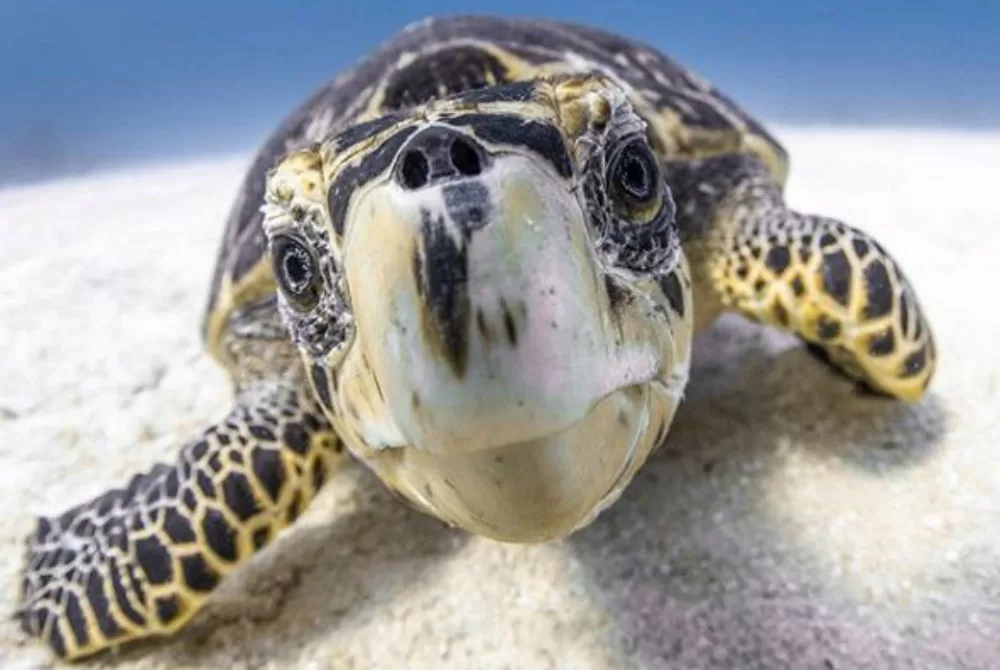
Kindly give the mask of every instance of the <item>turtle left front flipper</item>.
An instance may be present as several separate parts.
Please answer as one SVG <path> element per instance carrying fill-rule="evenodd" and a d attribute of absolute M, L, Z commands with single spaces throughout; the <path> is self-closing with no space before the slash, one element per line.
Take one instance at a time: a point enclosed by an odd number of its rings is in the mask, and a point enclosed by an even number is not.
<path fill-rule="evenodd" d="M 781 189 L 763 163 L 751 155 L 729 155 L 688 162 L 667 163 L 668 180 L 680 197 L 677 204 L 680 228 L 690 239 L 686 244 L 695 280 L 696 303 L 702 310 L 698 325 L 704 327 L 722 311 L 731 308 L 752 319 L 797 334 L 810 345 L 810 349 L 842 373 L 878 393 L 913 402 L 924 396 L 936 369 L 936 352 L 931 328 L 914 291 L 897 261 L 871 235 L 833 218 L 796 212 L 785 205 Z"/>
<path fill-rule="evenodd" d="M 204 429 L 184 446 L 176 463 L 159 463 L 121 488 L 112 489 L 57 516 L 40 518 L 28 542 L 18 617 L 25 633 L 44 640 L 59 659 L 75 660 L 136 639 L 168 635 L 182 628 L 204 604 L 223 579 L 263 548 L 300 515 L 345 456 L 340 442 L 306 387 L 298 368 L 287 372 L 272 371 L 238 384 L 234 408 L 219 422 Z"/>

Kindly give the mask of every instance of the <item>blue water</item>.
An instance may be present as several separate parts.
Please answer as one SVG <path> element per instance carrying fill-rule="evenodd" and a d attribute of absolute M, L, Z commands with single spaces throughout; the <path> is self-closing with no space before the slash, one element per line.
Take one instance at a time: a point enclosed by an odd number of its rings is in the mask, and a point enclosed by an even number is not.
<path fill-rule="evenodd" d="M 977 127 L 1000 127 L 1000 0 L 842 2 L 714 0 L 710 2 L 583 0 L 543 4 L 514 0 L 486 2 L 405 1 L 361 2 L 134 0 L 0 0 L 0 179 L 23 179 L 129 160 L 251 149 L 299 99 L 410 21 L 432 13 L 496 11 L 511 15 L 562 18 L 604 26 L 650 43 L 687 62 L 766 119 L 779 122 Z"/>

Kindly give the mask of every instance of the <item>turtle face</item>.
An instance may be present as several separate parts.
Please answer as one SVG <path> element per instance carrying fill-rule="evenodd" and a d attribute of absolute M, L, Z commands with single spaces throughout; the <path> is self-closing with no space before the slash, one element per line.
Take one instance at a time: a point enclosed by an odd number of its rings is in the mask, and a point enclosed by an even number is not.
<path fill-rule="evenodd" d="M 286 318 L 313 371 L 313 382 L 345 440 L 390 486 L 424 509 L 475 532 L 507 540 L 537 540 L 563 535 L 586 522 L 619 494 L 670 424 L 688 372 L 691 301 L 686 266 L 679 247 L 671 196 L 641 123 L 616 87 L 600 78 L 577 78 L 488 89 L 350 129 L 325 145 L 319 156 L 321 188 L 303 187 L 303 169 L 283 192 L 298 192 L 298 209 L 285 203 L 283 223 L 268 224 L 272 256 Z M 303 159 L 277 170 L 269 192 L 277 194 Z"/>

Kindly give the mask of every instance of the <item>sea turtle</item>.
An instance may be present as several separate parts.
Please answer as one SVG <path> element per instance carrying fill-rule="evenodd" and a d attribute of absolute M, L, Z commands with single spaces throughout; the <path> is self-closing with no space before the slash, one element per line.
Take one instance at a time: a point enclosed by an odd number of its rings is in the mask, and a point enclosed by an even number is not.
<path fill-rule="evenodd" d="M 125 485 L 53 517 L 40 518 L 28 544 L 18 616 L 26 633 L 44 640 L 60 658 L 77 659 L 129 640 L 179 631 L 223 580 L 299 516 L 349 452 L 406 502 L 452 525 L 500 541 L 535 542 L 564 537 L 590 522 L 618 497 L 653 450 L 664 440 L 688 381 L 691 337 L 727 310 L 796 334 L 827 364 L 873 391 L 909 403 L 924 396 L 936 366 L 932 334 L 913 289 L 885 248 L 869 235 L 838 220 L 791 211 L 782 199 L 789 164 L 785 150 L 768 130 L 700 76 L 648 45 L 590 27 L 562 22 L 460 15 L 413 23 L 298 107 L 271 136 L 248 169 L 225 228 L 202 329 L 206 347 L 233 378 L 232 411 L 187 441 L 174 464 L 157 464 Z"/>

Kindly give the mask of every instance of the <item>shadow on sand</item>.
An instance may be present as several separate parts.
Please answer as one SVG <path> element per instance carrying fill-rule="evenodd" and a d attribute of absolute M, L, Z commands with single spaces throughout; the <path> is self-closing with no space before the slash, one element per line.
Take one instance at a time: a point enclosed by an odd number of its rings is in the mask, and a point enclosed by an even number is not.
<path fill-rule="evenodd" d="M 774 518 L 773 504 L 764 499 L 770 472 L 781 465 L 783 452 L 799 449 L 823 459 L 840 459 L 871 477 L 886 477 L 932 458 L 947 428 L 947 414 L 940 399 L 932 394 L 920 404 L 907 404 L 860 393 L 852 383 L 834 374 L 795 340 L 728 315 L 697 340 L 691 386 L 667 439 L 618 502 L 595 523 L 567 540 L 588 576 L 588 590 L 615 622 L 610 642 L 630 664 L 645 668 L 816 668 L 822 670 L 857 666 L 858 659 L 870 659 L 876 668 L 885 656 L 884 631 L 874 631 L 815 576 L 809 551 L 795 545 Z"/>

